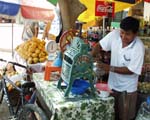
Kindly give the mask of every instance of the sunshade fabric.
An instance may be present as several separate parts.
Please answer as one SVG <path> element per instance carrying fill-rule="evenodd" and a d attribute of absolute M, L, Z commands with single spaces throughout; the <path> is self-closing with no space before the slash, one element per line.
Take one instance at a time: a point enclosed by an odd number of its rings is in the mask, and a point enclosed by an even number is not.
<path fill-rule="evenodd" d="M 27 19 L 46 20 L 50 20 L 54 18 L 54 14 L 53 11 L 55 7 L 55 6 L 51 4 L 51 3 L 46 0 L 0 0 L 0 14 L 3 15 L 12 16 L 16 16 L 18 14 L 19 10 L 20 9 L 22 16 Z"/>
<path fill-rule="evenodd" d="M 143 0 L 146 2 L 150 2 L 150 0 Z"/>
<path fill-rule="evenodd" d="M 20 5 L 18 0 L 11 1 L 13 0 L 0 0 L 0 14 L 8 15 L 12 16 L 16 16 L 19 10 L 20 6 Z"/>
<path fill-rule="evenodd" d="M 90 21 L 95 20 L 95 1 L 97 0 L 80 0 L 80 2 L 84 4 L 87 8 L 87 10 L 81 14 L 78 18 L 79 21 L 89 22 Z M 131 4 L 117 1 L 113 0 L 98 0 L 101 1 L 106 1 L 115 2 L 115 12 L 118 12 L 124 9 L 134 6 L 136 4 Z M 138 1 L 140 2 L 141 0 Z"/>
<path fill-rule="evenodd" d="M 56 5 L 58 1 L 59 0 L 47 0 L 54 5 Z"/>

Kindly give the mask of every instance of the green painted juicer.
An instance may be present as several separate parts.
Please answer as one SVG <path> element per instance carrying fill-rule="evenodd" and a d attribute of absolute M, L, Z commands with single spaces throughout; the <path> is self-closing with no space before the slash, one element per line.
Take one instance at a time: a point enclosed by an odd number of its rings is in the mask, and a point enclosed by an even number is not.
<path fill-rule="evenodd" d="M 89 83 L 90 83 L 91 93 L 90 95 L 93 96 L 95 95 L 94 80 L 94 79 L 93 64 L 92 56 L 89 53 L 89 44 L 85 43 L 83 39 L 80 37 L 74 37 L 72 41 L 71 45 L 64 53 L 63 61 L 62 66 L 61 76 L 58 82 L 57 88 L 61 89 L 61 84 L 63 80 L 66 84 L 67 82 L 67 88 L 66 88 L 64 96 L 67 97 L 69 97 L 69 94 L 71 90 L 73 83 L 75 79 L 86 78 Z"/>

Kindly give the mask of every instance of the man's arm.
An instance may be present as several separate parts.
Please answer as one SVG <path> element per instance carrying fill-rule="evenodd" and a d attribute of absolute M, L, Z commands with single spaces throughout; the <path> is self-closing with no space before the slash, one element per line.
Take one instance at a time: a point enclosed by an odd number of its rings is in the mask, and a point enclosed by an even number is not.
<path fill-rule="evenodd" d="M 92 48 L 92 52 L 91 53 L 93 57 L 96 57 L 102 50 L 105 51 L 111 51 L 111 48 L 113 39 L 111 38 L 117 39 L 115 37 L 118 32 L 115 30 L 109 33 L 104 37 Z"/>
<path fill-rule="evenodd" d="M 109 71 L 120 74 L 128 75 L 135 74 L 126 67 L 116 67 L 112 66 L 102 63 L 101 63 L 97 66 L 100 68 L 104 70 L 108 73 Z"/>
<path fill-rule="evenodd" d="M 120 74 L 124 74 L 128 75 L 135 74 L 126 67 L 116 67 L 110 66 L 110 71 L 113 72 Z"/>
<path fill-rule="evenodd" d="M 102 52 L 102 46 L 101 48 L 99 41 L 92 49 L 91 55 L 94 57 L 96 57 L 99 53 L 100 55 L 101 50 Z"/>

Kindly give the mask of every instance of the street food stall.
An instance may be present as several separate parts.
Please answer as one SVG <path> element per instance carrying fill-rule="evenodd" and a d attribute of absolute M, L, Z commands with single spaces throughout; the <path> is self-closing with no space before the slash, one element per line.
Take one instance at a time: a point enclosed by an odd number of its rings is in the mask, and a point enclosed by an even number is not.
<path fill-rule="evenodd" d="M 60 42 L 61 43 L 57 44 L 53 41 L 49 41 L 49 44 L 45 47 L 46 44 L 44 40 L 36 39 L 38 38 L 33 38 L 18 46 L 15 50 L 15 57 L 17 62 L 22 62 L 26 63 L 32 67 L 37 73 L 33 73 L 33 81 L 35 82 L 37 91 L 37 100 L 38 104 L 42 107 L 49 118 L 56 120 L 71 120 L 82 119 L 89 120 L 87 119 L 100 120 L 114 120 L 115 116 L 114 105 L 115 102 L 113 97 L 110 95 L 112 91 L 108 88 L 107 84 L 104 84 L 97 83 L 96 74 L 94 70 L 94 62 L 93 58 L 89 54 L 91 47 L 88 40 L 81 35 L 82 31 L 82 23 L 78 21 L 78 30 L 69 30 L 63 34 L 60 38 Z M 54 65 L 56 59 L 51 58 L 56 52 L 60 52 L 61 56 L 59 60 L 62 65 Z M 139 85 L 139 89 L 140 93 L 144 92 L 145 93 L 149 93 L 148 86 L 143 83 Z M 146 61 L 149 61 L 149 50 L 146 57 Z M 83 86 L 79 86 L 79 82 L 83 84 Z M 127 6 L 128 8 L 132 4 L 128 4 Z M 84 18 L 85 20 L 85 17 L 79 17 L 79 19 Z M 87 3 L 87 1 L 81 0 L 83 2 Z M 103 89 L 102 85 L 106 86 Z M 51 20 L 53 15 L 51 14 Z M 91 15 L 87 16 L 91 18 Z M 103 71 L 100 71 L 102 75 Z M 106 62 L 109 64 L 109 61 Z"/>

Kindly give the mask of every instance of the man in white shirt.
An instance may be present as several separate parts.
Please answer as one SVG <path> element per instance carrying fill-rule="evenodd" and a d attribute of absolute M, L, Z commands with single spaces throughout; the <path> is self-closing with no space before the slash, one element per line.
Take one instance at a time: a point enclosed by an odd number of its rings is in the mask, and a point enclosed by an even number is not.
<path fill-rule="evenodd" d="M 111 51 L 111 65 L 101 64 L 98 66 L 103 69 L 108 72 L 109 72 L 109 76 L 108 83 L 109 87 L 113 90 L 113 95 L 115 98 L 115 116 L 116 120 L 131 120 L 135 118 L 136 104 L 137 92 L 138 78 L 141 73 L 144 59 L 144 55 L 145 51 L 144 46 L 142 42 L 137 36 L 137 35 L 139 28 L 139 21 L 136 19 L 132 17 L 127 17 L 122 20 L 120 25 L 120 29 L 114 30 L 108 34 L 93 48 L 92 53 L 93 57 L 97 57 L 96 56 L 100 50 L 109 51 Z"/>

